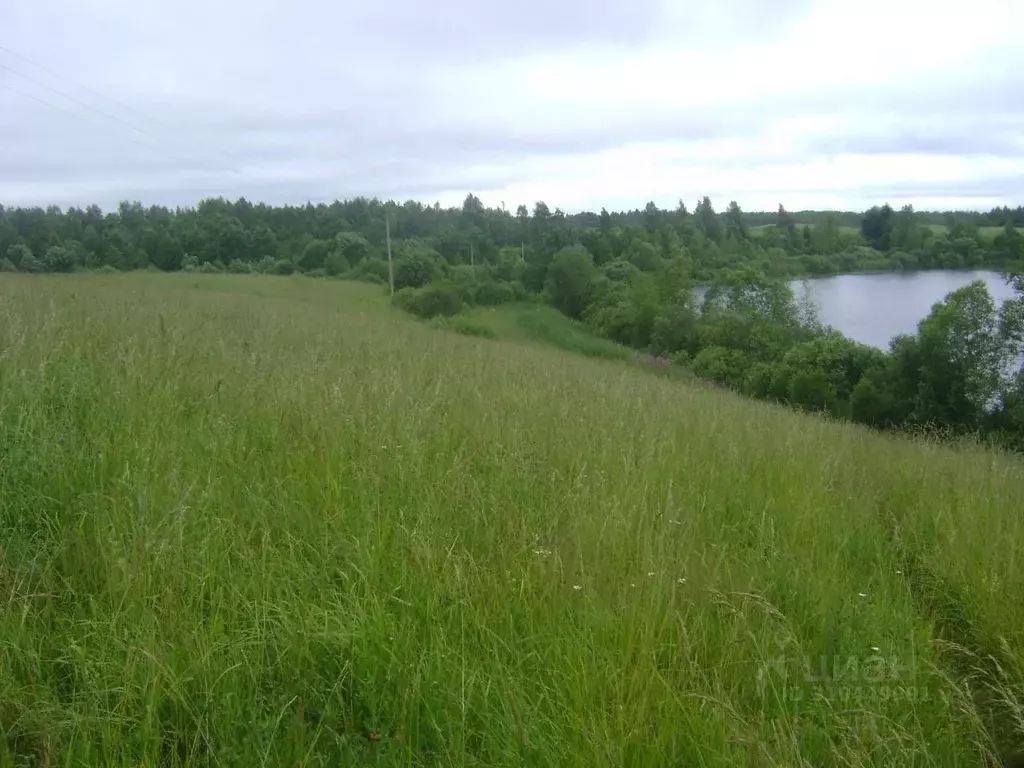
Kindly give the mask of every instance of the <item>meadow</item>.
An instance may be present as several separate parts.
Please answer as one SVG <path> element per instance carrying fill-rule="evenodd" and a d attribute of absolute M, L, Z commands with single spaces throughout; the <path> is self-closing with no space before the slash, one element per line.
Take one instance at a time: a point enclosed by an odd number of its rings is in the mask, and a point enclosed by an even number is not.
<path fill-rule="evenodd" d="M 537 308 L 501 308 L 469 318 L 477 333 L 418 322 L 392 309 L 380 287 L 310 278 L 135 273 L 126 275 L 0 276 L 0 766 L 369 765 L 402 766 L 993 766 L 1024 744 L 1024 465 L 1019 458 L 974 446 L 884 435 L 657 375 Z"/>

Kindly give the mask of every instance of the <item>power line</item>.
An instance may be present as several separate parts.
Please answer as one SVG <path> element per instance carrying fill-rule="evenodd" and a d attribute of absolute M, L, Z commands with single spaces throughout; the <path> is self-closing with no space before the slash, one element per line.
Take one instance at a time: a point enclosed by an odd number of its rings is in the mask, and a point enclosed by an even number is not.
<path fill-rule="evenodd" d="M 111 103 L 126 111 L 134 114 L 151 123 L 170 130 L 180 130 L 175 127 L 151 117 L 142 112 L 69 77 L 31 58 L 0 44 L 0 50 L 8 54 L 24 61 L 54 76 L 65 80 L 79 88 Z M 236 163 L 243 163 L 244 161 L 228 152 L 214 148 L 215 152 Z"/>
<path fill-rule="evenodd" d="M 126 126 L 133 131 L 161 142 L 165 140 L 158 135 L 132 124 L 125 120 L 86 102 L 14 69 L 0 62 L 0 70 L 6 71 L 29 82 L 38 87 L 42 88 L 83 107 L 93 111 L 115 122 Z M 168 153 L 164 153 L 177 160 L 188 163 L 196 158 L 186 158 Z M 221 163 L 221 167 L 236 175 L 242 175 L 236 170 Z M 165 150 L 159 149 L 162 153 Z"/>

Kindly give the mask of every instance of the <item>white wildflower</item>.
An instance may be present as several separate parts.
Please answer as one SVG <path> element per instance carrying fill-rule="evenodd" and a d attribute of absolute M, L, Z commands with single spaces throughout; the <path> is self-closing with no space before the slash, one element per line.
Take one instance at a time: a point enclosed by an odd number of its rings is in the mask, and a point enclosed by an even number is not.
<path fill-rule="evenodd" d="M 860 592 L 859 595 L 862 599 L 866 599 L 868 597 L 867 593 Z"/>
<path fill-rule="evenodd" d="M 582 585 L 573 585 L 573 589 L 576 591 L 580 591 L 583 589 Z"/>

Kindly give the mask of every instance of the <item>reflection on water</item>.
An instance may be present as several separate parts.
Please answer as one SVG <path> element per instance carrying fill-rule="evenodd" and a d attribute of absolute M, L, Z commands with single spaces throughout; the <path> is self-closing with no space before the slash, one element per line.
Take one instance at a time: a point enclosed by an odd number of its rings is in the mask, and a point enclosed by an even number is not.
<path fill-rule="evenodd" d="M 996 272 L 982 270 L 976 271 L 935 270 L 909 273 L 842 275 L 793 282 L 792 286 L 797 297 L 802 297 L 804 284 L 810 289 L 811 298 L 818 308 L 821 321 L 857 341 L 885 349 L 893 337 L 899 334 L 916 332 L 918 323 L 930 313 L 933 305 L 943 300 L 946 295 L 976 280 L 984 280 L 997 303 L 1012 296 L 1013 292 Z"/>

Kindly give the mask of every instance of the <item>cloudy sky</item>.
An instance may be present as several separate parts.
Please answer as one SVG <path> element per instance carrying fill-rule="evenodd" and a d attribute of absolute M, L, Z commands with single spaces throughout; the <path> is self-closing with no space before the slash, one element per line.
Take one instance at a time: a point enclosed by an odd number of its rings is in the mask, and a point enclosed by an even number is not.
<path fill-rule="evenodd" d="M 114 205 L 123 198 L 178 206 L 221 195 L 275 203 L 317 201 L 361 195 L 457 204 L 471 190 L 491 205 L 545 202 L 568 210 L 637 207 L 652 199 L 665 207 L 710 194 L 720 208 L 734 198 L 746 209 L 863 208 L 881 201 L 939 209 L 1024 204 L 1024 0 L 632 0 L 607 4 L 590 0 L 438 0 L 89 0 L 0 0 L 0 204 Z"/>

